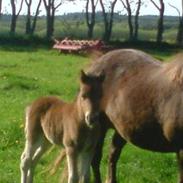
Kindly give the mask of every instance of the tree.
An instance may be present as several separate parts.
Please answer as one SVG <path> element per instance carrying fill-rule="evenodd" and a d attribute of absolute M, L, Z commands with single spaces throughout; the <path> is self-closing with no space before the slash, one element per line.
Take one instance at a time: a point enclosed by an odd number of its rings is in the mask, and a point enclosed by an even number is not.
<path fill-rule="evenodd" d="M 134 32 L 133 28 L 132 17 L 131 2 L 129 0 L 125 0 L 125 3 L 124 0 L 121 0 L 122 3 L 124 7 L 127 11 L 128 15 L 128 19 L 129 33 L 129 40 L 132 41 L 133 39 L 133 32 Z"/>
<path fill-rule="evenodd" d="M 96 6 L 98 2 L 98 0 L 95 2 L 95 0 L 86 0 L 86 21 L 88 29 L 88 37 L 90 40 L 93 36 L 93 31 L 95 24 L 95 14 Z M 89 12 L 89 5 L 91 5 L 91 12 Z"/>
<path fill-rule="evenodd" d="M 11 34 L 15 34 L 16 28 L 17 19 L 22 9 L 23 3 L 24 0 L 21 0 L 20 3 L 19 9 L 17 13 L 17 6 L 16 8 L 17 4 L 17 1 L 15 0 L 10 0 L 11 7 L 12 13 L 11 19 L 10 32 Z"/>
<path fill-rule="evenodd" d="M 181 9 L 181 13 L 179 9 L 171 4 L 168 4 L 177 11 L 179 16 L 179 23 L 178 28 L 176 41 L 178 45 L 183 46 L 183 0 L 181 2 L 182 4 Z"/>
<path fill-rule="evenodd" d="M 164 2 L 163 0 L 159 0 L 160 5 L 158 7 L 158 5 L 154 0 L 150 0 L 153 4 L 158 10 L 159 12 L 159 16 L 157 30 L 157 34 L 156 41 L 157 43 L 161 43 L 163 39 L 164 25 L 163 26 L 164 20 L 164 13 L 165 7 Z"/>
<path fill-rule="evenodd" d="M 139 0 L 137 2 L 137 7 L 135 15 L 135 19 L 134 24 L 135 24 L 134 27 L 134 39 L 135 41 L 138 40 L 138 36 L 139 24 L 139 18 L 140 10 L 142 3 L 142 2 L 143 1 Z"/>
<path fill-rule="evenodd" d="M 40 7 L 42 0 L 39 0 L 36 10 L 34 17 L 33 16 L 32 16 L 31 12 L 32 0 L 25 0 L 25 2 L 27 6 L 27 12 L 26 25 L 26 29 L 25 33 L 31 35 L 35 34 L 34 33 L 37 21 L 37 17 L 38 17 L 40 11 Z M 31 21 L 32 18 L 33 17 L 33 21 L 32 19 Z"/>
<path fill-rule="evenodd" d="M 0 17 L 2 14 L 2 0 L 0 0 Z"/>
<path fill-rule="evenodd" d="M 31 10 L 32 0 L 25 0 L 25 2 L 27 6 L 27 12 L 26 25 L 26 32 L 25 30 L 26 34 L 30 34 L 31 30 Z"/>
<path fill-rule="evenodd" d="M 58 4 L 56 6 L 55 0 L 43 0 L 46 11 L 47 21 L 46 19 L 47 23 L 46 21 L 47 28 L 47 32 L 46 33 L 47 39 L 51 39 L 53 35 L 54 31 L 54 27 L 55 15 L 56 10 L 62 5 L 63 1 L 64 0 L 60 0 Z"/>
<path fill-rule="evenodd" d="M 102 9 L 104 24 L 104 26 L 105 28 L 103 37 L 104 41 L 108 42 L 110 39 L 112 31 L 113 22 L 114 10 L 117 0 L 110 1 L 109 4 L 109 8 L 107 13 L 106 10 L 103 0 L 100 0 L 100 4 Z"/>
<path fill-rule="evenodd" d="M 121 0 L 122 3 L 124 8 L 126 9 L 128 15 L 128 19 L 129 35 L 129 39 L 130 41 L 134 41 L 138 40 L 138 36 L 139 22 L 139 18 L 140 10 L 142 3 L 142 1 L 140 0 L 135 1 L 131 0 L 132 1 L 126 0 Z M 133 23 L 132 6 L 134 2 L 136 7 L 134 18 L 134 25 Z"/>

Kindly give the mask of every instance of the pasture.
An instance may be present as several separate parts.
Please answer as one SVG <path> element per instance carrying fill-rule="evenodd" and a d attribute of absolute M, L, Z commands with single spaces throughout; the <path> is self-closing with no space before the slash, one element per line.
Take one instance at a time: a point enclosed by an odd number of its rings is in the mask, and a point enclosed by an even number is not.
<path fill-rule="evenodd" d="M 32 48 L 0 47 L 0 183 L 16 183 L 20 182 L 20 172 L 19 170 L 20 156 L 22 152 L 24 144 L 24 135 L 23 131 L 24 117 L 24 108 L 29 103 L 40 96 L 56 95 L 67 101 L 72 101 L 76 94 L 78 89 L 79 73 L 81 68 L 82 68 L 88 64 L 90 59 L 86 56 L 68 55 L 61 55 L 54 51 L 43 48 Z M 119 182 L 128 183 L 171 183 L 176 182 L 177 176 L 177 171 L 176 158 L 175 154 L 168 154 L 154 153 L 137 148 L 131 145 L 127 145 L 124 150 L 118 165 L 118 170 L 117 175 Z M 35 182 L 40 183 L 59 182 L 60 174 L 63 171 L 60 169 L 55 176 L 51 176 L 47 170 L 49 165 L 54 159 L 58 152 L 58 148 L 45 155 L 41 160 L 36 170 Z M 110 131 L 107 137 L 104 148 L 104 155 L 101 168 L 103 178 L 105 177 L 107 169 L 107 157 L 112 131 Z M 148 50 L 148 52 L 165 61 L 175 53 L 169 50 L 168 51 Z"/>

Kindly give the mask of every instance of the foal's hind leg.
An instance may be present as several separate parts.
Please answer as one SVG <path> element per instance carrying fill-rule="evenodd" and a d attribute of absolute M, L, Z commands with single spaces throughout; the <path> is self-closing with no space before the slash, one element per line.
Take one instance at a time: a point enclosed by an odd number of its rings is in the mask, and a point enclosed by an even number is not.
<path fill-rule="evenodd" d="M 30 143 L 27 139 L 26 143 L 25 148 L 22 154 L 21 159 L 20 170 L 21 168 L 21 183 L 32 183 L 33 181 L 33 175 L 34 169 L 36 165 L 38 160 L 48 147 L 46 141 L 41 138 L 39 140 L 34 143 Z"/>
<path fill-rule="evenodd" d="M 21 156 L 20 171 L 21 169 L 21 183 L 28 183 L 28 171 L 30 170 L 32 157 L 33 155 L 33 146 L 26 141 L 25 147 L 23 152 Z"/>
<path fill-rule="evenodd" d="M 39 145 L 34 154 L 32 158 L 31 167 L 28 173 L 28 178 L 30 183 L 34 182 L 33 181 L 33 177 L 35 168 L 37 164 L 37 163 L 41 157 L 46 151 L 50 146 L 50 145 L 46 139 L 41 139 Z"/>
<path fill-rule="evenodd" d="M 177 153 L 177 157 L 179 168 L 179 182 L 177 183 L 183 183 L 183 150 L 181 150 Z"/>
<path fill-rule="evenodd" d="M 21 183 L 30 183 L 32 182 L 32 178 L 29 176 L 32 176 L 32 160 L 35 153 L 38 149 L 39 146 L 38 143 L 31 143 L 28 141 L 26 141 L 25 148 L 21 156 L 21 162 L 20 166 L 21 174 Z"/>
<path fill-rule="evenodd" d="M 117 182 L 116 177 L 116 168 L 117 162 L 118 160 L 122 149 L 126 143 L 126 142 L 116 131 L 115 134 L 114 133 L 110 149 L 109 162 L 108 173 L 108 177 L 106 181 L 106 183 L 115 183 Z"/>

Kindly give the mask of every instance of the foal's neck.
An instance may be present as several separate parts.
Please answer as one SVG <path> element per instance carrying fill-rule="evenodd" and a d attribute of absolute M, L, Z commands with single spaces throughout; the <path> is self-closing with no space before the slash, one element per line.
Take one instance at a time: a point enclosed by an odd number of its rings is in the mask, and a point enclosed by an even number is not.
<path fill-rule="evenodd" d="M 77 96 L 75 100 L 74 101 L 70 103 L 66 103 L 68 107 L 68 115 L 73 116 L 75 120 L 79 121 L 81 121 L 79 122 L 84 121 L 84 114 L 81 106 L 81 102 L 79 97 Z"/>

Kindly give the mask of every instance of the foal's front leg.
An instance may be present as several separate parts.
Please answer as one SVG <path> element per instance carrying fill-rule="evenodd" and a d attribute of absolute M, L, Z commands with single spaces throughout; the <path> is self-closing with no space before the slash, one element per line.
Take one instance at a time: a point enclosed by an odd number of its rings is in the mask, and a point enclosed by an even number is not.
<path fill-rule="evenodd" d="M 117 182 L 116 177 L 116 170 L 117 162 L 118 160 L 122 149 L 126 143 L 126 142 L 116 131 L 115 134 L 114 133 L 110 149 L 109 162 L 108 173 L 108 177 L 106 181 L 106 183 L 115 183 Z"/>
<path fill-rule="evenodd" d="M 78 154 L 76 149 L 73 147 L 66 147 L 67 164 L 68 166 L 68 183 L 78 183 L 79 179 L 78 172 L 78 168 L 77 161 L 78 157 L 77 153 Z"/>
<path fill-rule="evenodd" d="M 183 150 L 181 150 L 177 153 L 177 157 L 179 168 L 179 179 L 178 183 L 183 183 Z"/>

